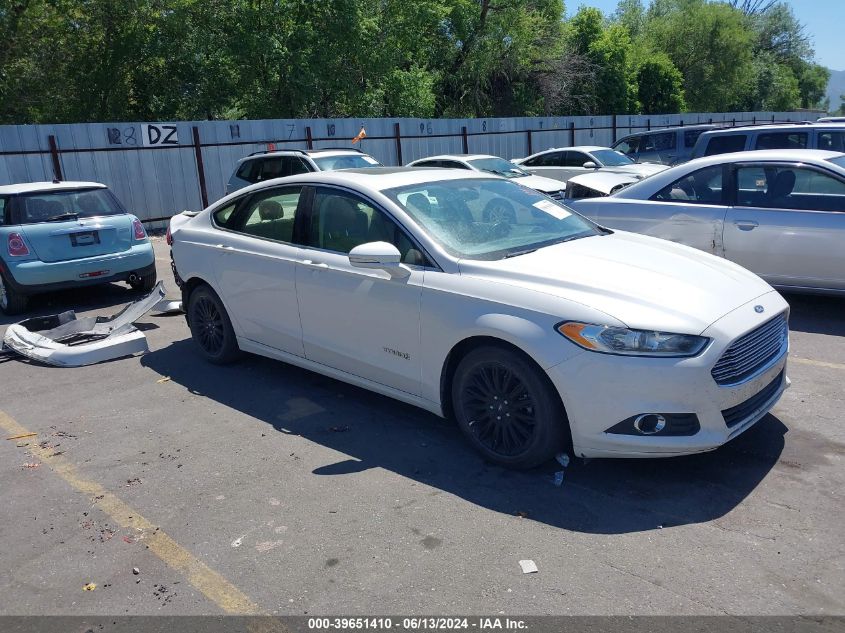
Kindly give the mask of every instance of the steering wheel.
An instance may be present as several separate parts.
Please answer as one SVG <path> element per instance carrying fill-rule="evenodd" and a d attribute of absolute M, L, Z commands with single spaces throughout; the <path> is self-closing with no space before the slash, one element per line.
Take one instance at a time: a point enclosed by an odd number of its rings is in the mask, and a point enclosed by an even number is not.
<path fill-rule="evenodd" d="M 501 198 L 494 198 L 486 204 L 482 214 L 482 220 L 493 224 L 504 223 L 515 223 L 516 220 L 514 207 L 508 200 Z"/>

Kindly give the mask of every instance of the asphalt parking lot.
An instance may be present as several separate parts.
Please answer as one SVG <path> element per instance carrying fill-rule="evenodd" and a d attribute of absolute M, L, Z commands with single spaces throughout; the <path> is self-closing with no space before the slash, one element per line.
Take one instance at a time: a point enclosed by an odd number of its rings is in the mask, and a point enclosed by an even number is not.
<path fill-rule="evenodd" d="M 484 464 L 450 423 L 411 407 L 315 374 L 255 356 L 227 368 L 201 362 L 182 316 L 145 316 L 138 322 L 149 340 L 149 354 L 76 369 L 47 368 L 15 359 L 0 363 L 0 493 L 0 614 L 412 614 L 714 614 L 845 614 L 845 299 L 791 295 L 791 387 L 770 415 L 731 443 L 710 454 L 666 460 L 573 460 L 560 487 L 553 485 L 554 463 L 529 472 L 512 472 Z M 118 284 L 36 299 L 32 309 L 43 315 L 73 308 L 80 313 L 112 314 L 134 296 Z M 165 243 L 156 241 L 159 275 L 176 299 Z M 517 562 L 531 558 L 540 572 L 523 575 Z M 38 436 L 7 440 L 31 432 Z"/>

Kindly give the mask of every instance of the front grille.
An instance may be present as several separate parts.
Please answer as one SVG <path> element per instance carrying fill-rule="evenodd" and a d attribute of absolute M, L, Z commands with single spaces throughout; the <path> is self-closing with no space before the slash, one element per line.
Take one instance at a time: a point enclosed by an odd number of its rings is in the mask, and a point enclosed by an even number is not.
<path fill-rule="evenodd" d="M 783 380 L 784 372 L 780 372 L 776 378 L 760 392 L 738 405 L 722 411 L 723 417 L 728 428 L 732 428 L 748 418 L 752 415 L 763 405 L 776 394 Z"/>
<path fill-rule="evenodd" d="M 734 341 L 723 354 L 711 371 L 713 377 L 717 384 L 724 386 L 739 384 L 751 378 L 768 366 L 786 351 L 788 339 L 788 326 L 785 314 L 780 314 L 757 328 Z"/>
<path fill-rule="evenodd" d="M 556 200 L 563 200 L 564 198 L 564 190 L 561 190 L 557 191 L 548 193 L 549 197 Z"/>

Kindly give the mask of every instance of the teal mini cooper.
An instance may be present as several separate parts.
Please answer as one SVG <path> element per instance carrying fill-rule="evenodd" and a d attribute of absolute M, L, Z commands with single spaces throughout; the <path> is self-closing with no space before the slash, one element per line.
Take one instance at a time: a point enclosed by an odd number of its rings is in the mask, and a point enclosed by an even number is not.
<path fill-rule="evenodd" d="M 6 314 L 15 314 L 25 311 L 30 296 L 56 290 L 125 280 L 134 290 L 151 291 L 156 282 L 155 258 L 152 246 L 141 221 L 129 213 L 104 184 L 86 182 L 40 182 L 0 186 L 0 310 Z"/>

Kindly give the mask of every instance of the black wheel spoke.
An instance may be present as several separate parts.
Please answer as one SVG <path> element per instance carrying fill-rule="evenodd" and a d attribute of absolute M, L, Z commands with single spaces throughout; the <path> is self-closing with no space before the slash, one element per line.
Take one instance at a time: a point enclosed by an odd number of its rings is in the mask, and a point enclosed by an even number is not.
<path fill-rule="evenodd" d="M 469 429 L 478 442 L 491 451 L 504 457 L 518 456 L 530 448 L 536 430 L 535 403 L 524 380 L 510 368 L 499 363 L 491 361 L 476 367 L 464 382 L 459 401 L 464 419 L 469 420 Z"/>

